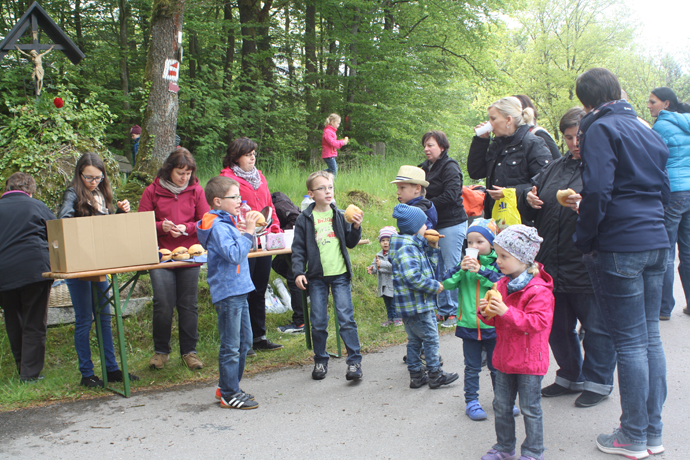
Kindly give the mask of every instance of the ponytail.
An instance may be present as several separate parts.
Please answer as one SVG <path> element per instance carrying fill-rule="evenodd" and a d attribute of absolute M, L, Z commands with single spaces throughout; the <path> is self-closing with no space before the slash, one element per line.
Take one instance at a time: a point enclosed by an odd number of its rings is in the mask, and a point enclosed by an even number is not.
<path fill-rule="evenodd" d="M 534 109 L 530 108 L 532 107 L 526 107 L 522 112 L 522 118 L 525 124 L 530 125 L 536 125 L 536 119 Z"/>
<path fill-rule="evenodd" d="M 537 262 L 533 262 L 529 267 L 527 270 L 528 273 L 534 276 L 537 276 L 539 273 L 540 272 L 538 263 Z"/>
<path fill-rule="evenodd" d="M 669 101 L 669 106 L 666 110 L 670 112 L 686 113 L 690 113 L 690 105 L 679 101 L 675 93 L 671 88 L 665 87 L 658 87 L 651 91 L 660 101 Z"/>

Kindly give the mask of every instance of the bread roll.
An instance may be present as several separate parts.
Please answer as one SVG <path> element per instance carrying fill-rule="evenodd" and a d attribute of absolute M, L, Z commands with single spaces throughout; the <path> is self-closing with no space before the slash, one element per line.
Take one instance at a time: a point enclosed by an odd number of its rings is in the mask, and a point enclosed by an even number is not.
<path fill-rule="evenodd" d="M 424 234 L 424 238 L 428 241 L 426 242 L 433 243 L 438 242 L 439 238 L 444 238 L 444 235 L 440 235 L 437 230 L 429 229 L 431 230 L 426 230 Z"/>
<path fill-rule="evenodd" d="M 492 298 L 496 298 L 497 300 L 502 301 L 502 296 L 499 291 L 496 290 L 496 285 L 494 282 L 493 288 L 488 291 L 486 293 L 484 298 L 490 303 L 492 299 Z M 493 318 L 496 314 L 488 310 L 488 305 L 486 310 L 485 308 L 485 316 L 488 320 L 489 319 Z"/>
<path fill-rule="evenodd" d="M 576 192 L 570 188 L 566 189 L 568 190 L 561 190 L 557 191 L 557 195 L 556 196 L 557 200 L 562 206 L 566 207 L 570 207 L 566 200 L 570 196 L 576 194 Z"/>
<path fill-rule="evenodd" d="M 169 250 L 164 248 L 160 248 L 162 249 L 159 249 L 159 258 L 160 262 L 164 262 L 170 260 L 172 257 L 172 252 Z"/>
<path fill-rule="evenodd" d="M 349 205 L 345 211 L 344 215 L 345 219 L 348 223 L 353 223 L 352 217 L 357 213 L 363 214 L 363 211 L 355 205 L 351 204 L 352 205 Z"/>
<path fill-rule="evenodd" d="M 259 216 L 256 222 L 256 226 L 265 226 L 266 222 L 265 218 L 262 213 L 258 211 L 253 210 L 246 213 L 247 216 L 252 215 L 258 214 Z"/>
<path fill-rule="evenodd" d="M 193 257 L 201 255 L 205 253 L 205 251 L 202 245 L 200 244 L 194 244 L 189 248 L 188 253 L 189 253 L 191 257 Z"/>
<path fill-rule="evenodd" d="M 188 251 L 189 250 L 185 247 L 180 246 L 172 251 L 172 259 L 175 260 L 186 260 L 190 258 Z"/>

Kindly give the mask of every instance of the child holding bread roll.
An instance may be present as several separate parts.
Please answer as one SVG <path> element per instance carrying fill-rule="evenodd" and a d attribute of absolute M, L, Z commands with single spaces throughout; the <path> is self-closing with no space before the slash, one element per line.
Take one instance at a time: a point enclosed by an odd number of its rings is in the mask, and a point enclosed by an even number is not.
<path fill-rule="evenodd" d="M 375 257 L 371 265 L 367 269 L 367 273 L 377 275 L 379 297 L 382 297 L 387 310 L 387 320 L 380 326 L 387 327 L 393 325 L 398 326 L 402 326 L 402 320 L 397 316 L 395 307 L 393 305 L 393 295 L 394 291 L 392 275 L 392 266 L 389 259 L 390 253 L 390 238 L 397 233 L 395 227 L 387 226 L 381 229 L 378 237 L 380 244 L 381 250 Z"/>
<path fill-rule="evenodd" d="M 521 458 L 541 459 L 544 451 L 542 410 L 541 405 L 541 382 L 548 369 L 549 361 L 549 337 L 554 313 L 553 280 L 541 265 L 534 261 L 543 240 L 534 228 L 519 224 L 508 227 L 495 237 L 494 246 L 497 256 L 497 265 L 506 276 L 497 282 L 497 289 L 503 299 L 493 297 L 489 302 L 483 298 L 480 302 L 480 320 L 496 329 L 497 340 L 493 355 L 493 364 L 496 369 L 496 374 L 493 405 L 496 419 L 495 423 L 497 442 L 481 460 L 517 459 L 515 424 L 512 410 L 518 393 L 525 426 L 526 438 L 521 447 Z M 488 320 L 491 313 L 496 315 Z"/>

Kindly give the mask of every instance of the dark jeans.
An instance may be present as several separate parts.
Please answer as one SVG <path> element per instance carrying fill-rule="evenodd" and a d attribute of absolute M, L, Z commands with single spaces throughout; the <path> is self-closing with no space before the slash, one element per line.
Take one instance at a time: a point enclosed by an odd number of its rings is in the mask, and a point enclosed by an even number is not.
<path fill-rule="evenodd" d="M 27 379 L 38 377 L 44 365 L 47 329 L 47 315 L 49 298 L 52 284 L 52 279 L 33 283 L 14 289 L 0 292 L 0 305 L 4 311 L 6 329 L 11 350 L 21 379 Z"/>
<path fill-rule="evenodd" d="M 258 257 L 249 259 L 249 266 L 251 279 L 256 289 L 248 294 L 249 313 L 250 317 L 253 336 L 255 342 L 265 339 L 266 329 L 266 305 L 265 296 L 270 276 L 272 258 L 267 256 L 265 257 Z"/>
<path fill-rule="evenodd" d="M 247 294 L 226 297 L 214 305 L 218 315 L 218 329 L 220 338 L 219 361 L 219 387 L 223 397 L 228 398 L 240 391 L 239 383 L 242 378 L 248 352 L 251 347 L 252 339 L 247 300 Z"/>
<path fill-rule="evenodd" d="M 512 413 L 518 393 L 520 408 L 524 420 L 526 437 L 521 447 L 521 455 L 533 457 L 538 460 L 544 451 L 542 408 L 540 404 L 541 400 L 541 383 L 544 376 L 517 374 L 507 374 L 497 371 L 493 405 L 495 416 L 495 426 L 497 438 L 497 444 L 492 447 L 500 452 L 512 452 L 516 446 L 515 418 Z"/>
<path fill-rule="evenodd" d="M 393 320 L 397 318 L 396 308 L 392 305 L 393 298 L 388 296 L 383 295 L 382 298 L 384 302 L 386 308 L 387 316 L 388 320 Z"/>
<path fill-rule="evenodd" d="M 673 192 L 669 203 L 665 210 L 665 226 L 671 246 L 663 286 L 660 316 L 670 316 L 675 304 L 673 290 L 675 270 L 676 242 L 678 247 L 678 253 L 680 261 L 678 269 L 686 300 L 686 306 L 690 306 L 688 299 L 690 295 L 690 190 L 680 192 Z"/>
<path fill-rule="evenodd" d="M 621 431 L 636 445 L 646 445 L 647 437 L 662 437 L 661 412 L 667 395 L 666 376 L 666 362 L 659 331 L 659 317 L 663 280 L 668 258 L 668 248 L 634 253 L 617 253 L 596 251 L 583 257 L 590 274 L 599 307 L 617 353 L 618 379 L 622 411 L 620 419 Z"/>
<path fill-rule="evenodd" d="M 163 268 L 149 271 L 153 290 L 153 317 L 152 322 L 154 349 L 155 353 L 169 354 L 171 350 L 170 342 L 174 308 L 177 307 L 180 352 L 182 356 L 196 351 L 196 346 L 198 339 L 198 311 L 197 307 L 198 293 L 198 283 L 200 266 L 169 269 Z"/>
<path fill-rule="evenodd" d="M 555 306 L 553 324 L 549 340 L 553 354 L 559 366 L 555 382 L 563 387 L 580 391 L 584 390 L 608 396 L 613 388 L 614 373 L 616 365 L 616 352 L 603 320 L 602 314 L 597 304 L 595 295 L 587 293 L 555 293 Z M 586 332 L 582 345 L 585 353 L 583 361 L 576 323 L 578 318 Z"/>
<path fill-rule="evenodd" d="M 482 367 L 482 349 L 486 349 L 487 359 L 487 365 L 491 374 L 492 382 L 495 387 L 495 380 L 496 370 L 492 363 L 492 357 L 496 343 L 496 339 L 488 340 L 476 340 L 463 338 L 463 349 L 465 369 L 464 374 L 464 384 L 465 404 L 479 399 L 479 377 Z"/>
<path fill-rule="evenodd" d="M 334 182 L 337 176 L 338 168 L 337 164 L 336 157 L 332 157 L 328 158 L 323 158 L 324 162 L 326 163 L 327 167 L 326 171 L 332 174 L 334 174 L 333 175 Z"/>
<path fill-rule="evenodd" d="M 304 324 L 304 316 L 302 302 L 302 291 L 296 286 L 292 269 L 291 255 L 287 254 L 275 256 L 272 262 L 272 267 L 275 272 L 284 278 L 285 278 L 290 292 L 292 310 L 293 310 L 292 320 L 294 324 L 299 326 Z"/>
<path fill-rule="evenodd" d="M 434 372 L 440 369 L 439 350 L 439 339 L 437 322 L 433 311 L 428 311 L 411 316 L 402 318 L 408 339 L 407 350 L 407 363 L 408 371 L 412 373 L 422 371 L 421 353 L 424 352 L 428 371 Z"/>

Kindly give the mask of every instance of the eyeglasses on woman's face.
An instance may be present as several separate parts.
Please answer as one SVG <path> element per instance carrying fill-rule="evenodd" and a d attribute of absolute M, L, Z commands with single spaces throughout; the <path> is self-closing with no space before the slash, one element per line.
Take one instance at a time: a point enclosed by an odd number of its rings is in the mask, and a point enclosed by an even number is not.
<path fill-rule="evenodd" d="M 253 151 L 246 153 L 242 156 L 248 157 L 252 157 L 251 156 L 257 157 L 258 155 L 254 149 Z"/>
<path fill-rule="evenodd" d="M 94 182 L 99 183 L 103 180 L 104 176 L 93 176 L 81 174 L 82 178 L 86 181 L 92 183 Z"/>
<path fill-rule="evenodd" d="M 223 199 L 231 199 L 237 202 L 241 202 L 242 201 L 242 197 L 239 195 L 233 195 L 229 196 L 225 196 L 220 198 Z"/>

